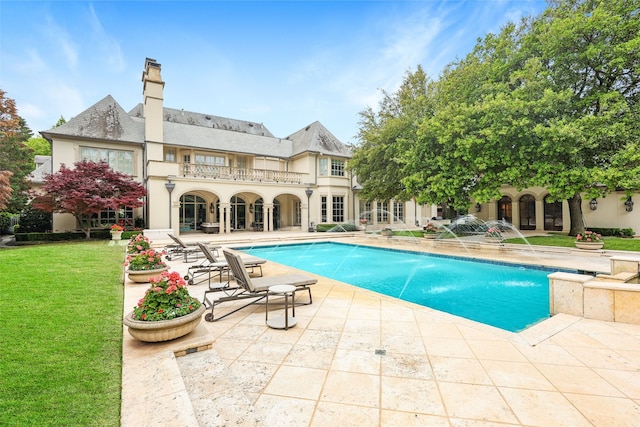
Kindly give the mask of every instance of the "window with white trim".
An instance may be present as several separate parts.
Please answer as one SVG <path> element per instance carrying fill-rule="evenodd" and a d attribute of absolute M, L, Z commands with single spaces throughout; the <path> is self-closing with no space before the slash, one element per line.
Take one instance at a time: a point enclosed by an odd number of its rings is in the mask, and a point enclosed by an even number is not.
<path fill-rule="evenodd" d="M 95 162 L 104 161 L 108 163 L 111 168 L 115 171 L 130 175 L 134 175 L 134 166 L 133 159 L 134 155 L 133 151 L 118 150 L 94 147 L 80 147 L 80 155 L 81 159 Z"/>
<path fill-rule="evenodd" d="M 340 223 L 344 221 L 344 196 L 332 196 L 332 222 Z"/>
<path fill-rule="evenodd" d="M 344 176 L 344 168 L 345 164 L 344 160 L 331 159 L 331 175 L 334 176 Z"/>

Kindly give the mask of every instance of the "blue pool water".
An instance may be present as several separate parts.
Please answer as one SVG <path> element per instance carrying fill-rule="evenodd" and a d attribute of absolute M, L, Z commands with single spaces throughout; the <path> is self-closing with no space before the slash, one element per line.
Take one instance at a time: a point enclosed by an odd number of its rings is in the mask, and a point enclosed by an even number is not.
<path fill-rule="evenodd" d="M 552 271 L 548 270 L 477 261 L 412 252 L 328 242 L 318 242 L 309 244 L 295 244 L 237 249 L 259 257 L 401 299 L 450 313 L 510 331 L 517 332 L 549 317 L 549 299 L 548 276 Z"/>

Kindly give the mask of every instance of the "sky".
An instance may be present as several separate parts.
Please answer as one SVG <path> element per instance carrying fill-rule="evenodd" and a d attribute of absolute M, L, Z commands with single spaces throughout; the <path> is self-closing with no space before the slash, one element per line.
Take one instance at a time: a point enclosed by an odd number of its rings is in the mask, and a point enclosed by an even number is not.
<path fill-rule="evenodd" d="M 369 107 L 376 109 L 384 91 L 391 93 L 396 91 L 407 73 L 421 65 L 431 79 L 437 80 L 446 65 L 465 57 L 480 38 L 489 33 L 497 33 L 507 22 L 518 22 L 522 16 L 539 15 L 547 6 L 544 0 L 350 1 L 0 1 L 0 87 L 7 97 L 15 100 L 19 114 L 34 133 L 52 128 L 61 116 L 68 121 L 109 94 L 128 112 L 143 101 L 141 77 L 146 57 L 154 59 L 162 66 L 164 106 L 235 119 L 262 123 L 277 137 L 285 137 L 316 121 L 320 122 L 344 144 L 357 143 L 359 113 Z"/>

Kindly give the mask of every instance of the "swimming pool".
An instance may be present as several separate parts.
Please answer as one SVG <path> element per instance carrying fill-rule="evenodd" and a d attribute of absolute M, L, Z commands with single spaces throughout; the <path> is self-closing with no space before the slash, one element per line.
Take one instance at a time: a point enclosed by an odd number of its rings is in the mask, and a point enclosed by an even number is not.
<path fill-rule="evenodd" d="M 549 317 L 549 282 L 547 276 L 555 270 L 478 261 L 414 252 L 330 242 L 315 242 L 306 244 L 290 244 L 256 247 L 240 247 L 236 249 L 276 262 L 384 294 L 484 323 L 513 332 L 517 332 Z"/>

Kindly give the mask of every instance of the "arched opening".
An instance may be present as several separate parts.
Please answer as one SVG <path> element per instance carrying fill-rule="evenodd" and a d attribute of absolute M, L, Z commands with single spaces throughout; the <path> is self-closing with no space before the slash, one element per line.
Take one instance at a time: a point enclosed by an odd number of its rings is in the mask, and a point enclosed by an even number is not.
<path fill-rule="evenodd" d="M 535 198 L 531 195 L 525 195 L 520 198 L 519 204 L 520 224 L 519 228 L 522 230 L 536 230 L 536 219 Z"/>
<path fill-rule="evenodd" d="M 544 230 L 553 231 L 562 231 L 563 227 L 562 201 L 548 202 L 550 196 L 546 196 L 544 206 Z"/>
<path fill-rule="evenodd" d="M 513 213 L 512 215 L 512 199 L 508 196 L 502 196 L 500 200 L 497 203 L 498 219 L 505 221 L 512 224 Z"/>

